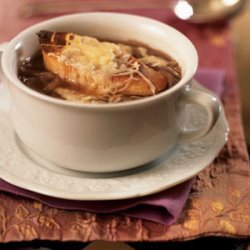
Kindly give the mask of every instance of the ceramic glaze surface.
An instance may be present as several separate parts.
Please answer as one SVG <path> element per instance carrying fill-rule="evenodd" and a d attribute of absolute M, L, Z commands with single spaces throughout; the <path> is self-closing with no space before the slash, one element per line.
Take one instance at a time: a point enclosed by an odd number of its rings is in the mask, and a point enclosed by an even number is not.
<path fill-rule="evenodd" d="M 16 136 L 12 125 L 9 118 L 6 113 L 9 103 L 7 95 L 7 91 L 1 88 L 0 93 L 1 97 L 0 102 L 0 177 L 9 182 L 20 187 L 46 195 L 67 199 L 86 200 L 100 200 L 123 199 L 142 196 L 160 191 L 173 186 L 194 176 L 206 167 L 212 162 L 226 142 L 228 134 L 228 125 L 223 110 L 220 115 L 219 119 L 212 131 L 205 137 L 194 142 L 177 145 L 169 152 L 162 157 L 151 163 L 134 169 L 121 172 L 102 174 L 88 174 L 81 172 L 64 169 L 54 165 L 42 158 L 38 156 L 22 145 L 22 144 Z M 204 114 L 203 110 L 196 106 L 190 105 L 185 111 L 185 121 L 186 127 L 192 128 L 193 126 L 202 125 L 207 117 Z M 195 88 L 201 88 L 197 84 Z"/>
<path fill-rule="evenodd" d="M 33 26 L 27 29 L 15 37 L 5 48 L 2 55 L 2 67 L 11 95 L 11 117 L 13 126 L 17 134 L 26 146 L 31 149 L 39 155 L 57 165 L 65 168 L 87 172 L 100 173 L 127 170 L 154 160 L 170 151 L 180 141 L 191 141 L 202 137 L 211 130 L 219 116 L 220 105 L 216 97 L 201 91 L 193 90 L 189 87 L 197 67 L 198 61 L 196 50 L 190 41 L 181 33 L 167 25 L 151 19 L 138 16 L 113 13 L 87 13 L 83 14 L 65 16 L 49 20 Z M 22 84 L 17 77 L 17 58 L 32 56 L 38 49 L 39 45 L 35 34 L 43 29 L 59 31 L 63 30 L 96 37 L 122 41 L 131 40 L 142 42 L 153 48 L 167 53 L 179 62 L 183 72 L 181 80 L 173 87 L 156 95 L 138 100 L 113 104 L 80 104 L 54 98 L 36 92 Z M 189 133 L 179 125 L 182 111 L 187 103 L 197 103 L 206 109 L 208 116 L 204 127 Z"/>

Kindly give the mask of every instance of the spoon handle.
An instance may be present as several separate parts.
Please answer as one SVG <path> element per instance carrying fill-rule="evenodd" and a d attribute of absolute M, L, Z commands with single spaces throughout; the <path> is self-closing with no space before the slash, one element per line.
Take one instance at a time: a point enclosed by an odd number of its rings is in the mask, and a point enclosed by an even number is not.
<path fill-rule="evenodd" d="M 111 10 L 115 10 L 144 9 L 164 8 L 168 9 L 173 6 L 173 1 L 160 0 L 150 1 L 152 0 L 142 1 L 135 1 L 131 2 L 125 1 L 109 0 L 101 1 L 103 0 L 85 1 L 74 1 L 66 0 L 68 1 L 36 2 L 36 1 L 24 4 L 25 5 L 20 6 L 19 15 L 24 18 L 28 18 L 36 16 L 51 15 L 72 13 L 76 12 L 91 11 L 99 10 L 100 11 Z"/>

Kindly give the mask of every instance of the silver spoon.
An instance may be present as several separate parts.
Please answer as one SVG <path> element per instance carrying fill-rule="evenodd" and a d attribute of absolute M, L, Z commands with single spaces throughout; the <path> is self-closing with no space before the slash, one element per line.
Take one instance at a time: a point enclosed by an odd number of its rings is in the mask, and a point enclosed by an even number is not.
<path fill-rule="evenodd" d="M 196 23 L 205 23 L 212 22 L 225 19 L 231 16 L 236 13 L 243 8 L 245 4 L 245 0 L 188 0 L 179 0 L 174 7 L 173 11 L 174 11 L 175 15 L 181 19 Z"/>
<path fill-rule="evenodd" d="M 155 8 L 172 10 L 177 17 L 183 20 L 196 23 L 205 23 L 215 21 L 226 18 L 240 10 L 244 6 L 245 0 L 178 0 L 174 1 L 162 0 L 148 1 L 148 0 L 130 3 L 126 1 L 106 0 L 82 1 L 70 1 L 51 2 L 37 2 L 35 1 L 22 5 L 19 10 L 20 16 L 27 18 L 36 16 L 65 14 L 86 11 L 92 11 L 97 10 L 101 11 L 110 10 L 147 9 L 151 9 Z"/>

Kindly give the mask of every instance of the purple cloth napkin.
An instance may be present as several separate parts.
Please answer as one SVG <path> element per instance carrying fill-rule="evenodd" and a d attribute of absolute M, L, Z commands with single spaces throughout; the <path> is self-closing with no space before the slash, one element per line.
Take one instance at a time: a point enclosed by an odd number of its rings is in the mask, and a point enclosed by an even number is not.
<path fill-rule="evenodd" d="M 112 201 L 76 201 L 54 198 L 29 191 L 10 184 L 0 179 L 0 191 L 4 191 L 16 195 L 34 199 L 53 207 L 71 210 L 80 210 L 99 213 L 116 213 L 144 219 L 167 225 L 173 224 L 178 218 L 185 204 L 191 189 L 194 179 L 194 178 L 191 179 L 164 191 L 151 195 L 138 198 Z M 224 71 L 220 70 L 202 69 L 196 73 L 196 79 L 205 86 L 216 93 L 220 98 L 223 93 L 224 74 Z"/>
<path fill-rule="evenodd" d="M 224 90 L 225 71 L 224 70 L 216 69 L 207 69 L 203 68 L 205 69 L 199 69 L 196 74 L 195 77 L 202 85 L 208 89 L 212 90 L 218 97 L 222 97 Z"/>

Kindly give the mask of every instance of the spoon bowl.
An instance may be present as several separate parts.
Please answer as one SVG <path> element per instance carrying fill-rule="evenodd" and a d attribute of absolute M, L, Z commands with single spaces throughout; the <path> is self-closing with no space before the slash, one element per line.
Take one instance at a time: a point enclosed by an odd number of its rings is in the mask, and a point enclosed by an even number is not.
<path fill-rule="evenodd" d="M 192 0 L 194 1 L 186 0 L 178 0 L 173 9 L 176 16 L 181 19 L 184 20 L 195 23 L 205 23 L 217 21 L 225 19 L 236 13 L 243 8 L 245 1 L 243 0 Z"/>

